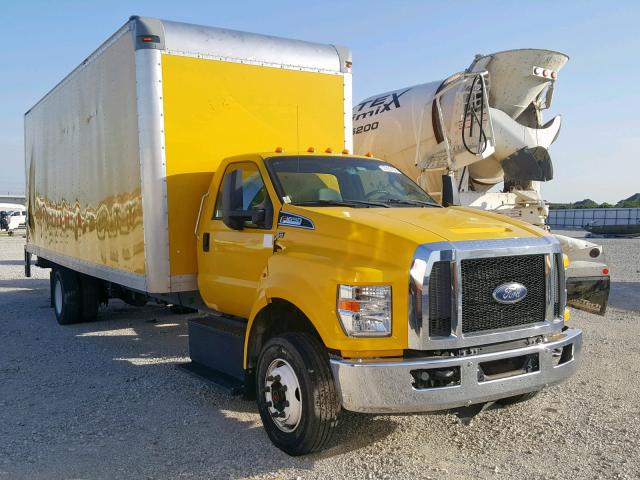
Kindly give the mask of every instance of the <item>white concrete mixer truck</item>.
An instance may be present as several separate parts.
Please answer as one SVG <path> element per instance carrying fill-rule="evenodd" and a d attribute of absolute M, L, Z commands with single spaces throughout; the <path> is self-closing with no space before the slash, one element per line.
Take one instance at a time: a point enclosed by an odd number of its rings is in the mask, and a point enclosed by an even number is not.
<path fill-rule="evenodd" d="M 553 167 L 548 149 L 558 136 L 561 124 L 560 115 L 544 123 L 543 111 L 551 106 L 558 73 L 568 61 L 568 56 L 559 52 L 537 49 L 518 49 L 476 56 L 468 68 L 443 80 L 408 87 L 372 96 L 355 105 L 353 112 L 354 153 L 363 155 L 369 152 L 395 165 L 440 202 L 454 202 L 507 215 L 546 229 L 547 207 L 540 194 L 540 183 L 553 179 Z M 604 262 L 602 247 L 589 242 L 557 235 L 570 261 L 567 277 L 568 301 L 571 306 L 604 315 L 609 294 L 609 269 Z M 502 183 L 502 191 L 489 191 Z"/>

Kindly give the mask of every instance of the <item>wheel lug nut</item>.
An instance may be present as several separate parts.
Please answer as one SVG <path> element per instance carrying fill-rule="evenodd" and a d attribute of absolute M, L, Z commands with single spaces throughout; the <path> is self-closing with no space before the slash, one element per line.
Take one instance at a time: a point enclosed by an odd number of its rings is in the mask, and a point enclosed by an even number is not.
<path fill-rule="evenodd" d="M 267 407 L 272 407 L 272 403 L 271 401 L 267 401 L 266 404 Z"/>
<path fill-rule="evenodd" d="M 272 382 L 274 381 L 274 377 L 270 375 L 271 376 L 267 376 L 266 379 L 267 381 Z"/>
<path fill-rule="evenodd" d="M 280 375 L 275 375 L 274 380 L 274 381 L 279 382 L 280 382 L 281 378 Z"/>
<path fill-rule="evenodd" d="M 267 386 L 268 387 L 263 388 L 262 393 L 266 393 L 271 392 L 271 388 Z"/>
<path fill-rule="evenodd" d="M 284 385 L 280 388 L 282 388 L 282 391 L 286 392 L 287 390 L 287 385 Z"/>
<path fill-rule="evenodd" d="M 287 400 L 286 399 L 284 403 L 285 407 L 289 407 L 290 406 L 290 402 Z"/>

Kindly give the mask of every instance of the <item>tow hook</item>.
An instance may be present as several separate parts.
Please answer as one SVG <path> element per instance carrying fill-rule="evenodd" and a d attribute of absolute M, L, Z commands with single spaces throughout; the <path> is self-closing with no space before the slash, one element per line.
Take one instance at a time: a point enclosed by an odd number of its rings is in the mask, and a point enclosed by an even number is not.
<path fill-rule="evenodd" d="M 460 367 L 445 367 L 441 368 L 423 369 L 413 370 L 410 372 L 414 380 L 412 384 L 414 388 L 419 389 L 438 388 L 461 384 L 460 383 Z"/>

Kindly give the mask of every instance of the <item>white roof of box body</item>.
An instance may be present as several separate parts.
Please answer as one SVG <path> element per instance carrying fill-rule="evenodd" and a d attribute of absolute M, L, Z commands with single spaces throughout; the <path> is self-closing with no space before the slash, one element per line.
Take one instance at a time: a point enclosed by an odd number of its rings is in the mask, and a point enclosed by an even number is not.
<path fill-rule="evenodd" d="M 160 36 L 164 44 L 164 49 L 172 53 L 184 54 L 192 56 L 208 56 L 217 58 L 263 64 L 283 65 L 307 69 L 340 72 L 345 72 L 347 68 L 346 62 L 351 62 L 351 55 L 348 49 L 326 44 L 321 44 L 220 28 L 167 21 L 155 21 L 141 18 L 132 20 L 146 26 L 152 26 L 151 30 L 162 29 L 156 35 Z"/>
<path fill-rule="evenodd" d="M 93 52 L 79 65 L 41 98 L 25 113 L 27 114 L 83 67 L 90 63 L 115 41 L 123 35 L 130 31 L 135 49 L 151 48 L 187 56 L 221 59 L 231 61 L 318 71 L 350 73 L 352 58 L 350 49 L 341 46 L 303 41 L 220 28 L 157 19 L 148 17 L 132 16 L 127 22 Z M 158 41 L 146 43 L 141 40 L 146 36 L 156 36 Z"/>

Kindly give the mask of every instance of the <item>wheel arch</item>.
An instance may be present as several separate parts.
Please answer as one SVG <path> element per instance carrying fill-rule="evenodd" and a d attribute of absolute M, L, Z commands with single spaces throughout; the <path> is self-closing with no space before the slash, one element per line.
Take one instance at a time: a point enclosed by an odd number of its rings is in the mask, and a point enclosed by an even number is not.
<path fill-rule="evenodd" d="M 309 317 L 299 308 L 288 300 L 281 298 L 273 298 L 253 317 L 248 326 L 248 330 L 245 341 L 244 368 L 248 370 L 253 370 L 255 366 L 262 347 L 269 339 L 278 334 L 294 332 L 301 332 L 308 333 L 318 339 L 322 345 L 326 346 L 320 334 Z"/>

